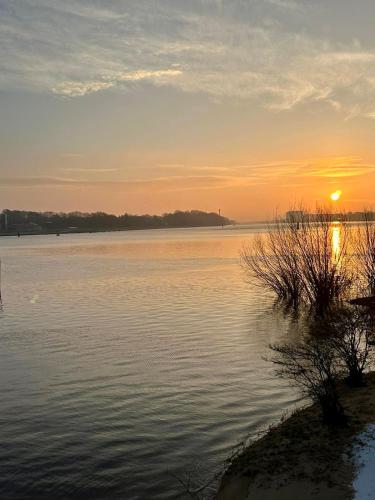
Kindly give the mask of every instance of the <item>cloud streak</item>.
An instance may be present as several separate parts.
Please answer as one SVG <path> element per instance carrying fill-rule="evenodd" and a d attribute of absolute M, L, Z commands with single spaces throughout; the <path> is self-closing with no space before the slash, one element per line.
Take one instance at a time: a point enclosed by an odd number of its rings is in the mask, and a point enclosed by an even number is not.
<path fill-rule="evenodd" d="M 242 165 L 218 166 L 191 166 L 187 170 L 195 175 L 170 175 L 166 177 L 156 177 L 148 179 L 122 179 L 112 180 L 100 179 L 96 180 L 46 176 L 32 177 L 8 177 L 0 178 L 0 187 L 29 188 L 51 187 L 69 189 L 85 189 L 89 188 L 142 193 L 146 190 L 161 192 L 195 191 L 200 190 L 245 187 L 254 187 L 264 185 L 279 185 L 285 187 L 292 187 L 305 186 L 315 183 L 318 179 L 325 180 L 338 180 L 375 174 L 375 165 L 368 164 L 359 158 L 351 157 L 344 157 L 340 158 L 324 158 L 294 162 L 283 161 L 271 163 Z M 78 173 L 89 172 L 105 173 L 113 170 L 99 169 L 78 169 Z M 176 171 L 181 170 L 181 165 L 176 165 Z M 73 172 L 73 168 L 64 170 Z"/>
<path fill-rule="evenodd" d="M 76 81 L 65 81 L 52 88 L 52 92 L 63 96 L 74 97 L 81 96 L 102 90 L 111 88 L 123 82 L 130 82 L 149 81 L 157 85 L 163 85 L 170 83 L 170 79 L 182 75 L 182 71 L 171 69 L 165 70 L 141 70 L 130 72 L 115 72 L 107 76 L 104 76 L 102 81 L 88 81 L 84 82 Z"/>
<path fill-rule="evenodd" d="M 48 177 L 9 177 L 0 179 L 0 187 L 19 187 L 24 188 L 50 186 L 50 187 L 77 188 L 108 188 L 116 190 L 131 191 L 141 191 L 145 189 L 152 189 L 158 191 L 184 191 L 200 189 L 209 189 L 228 186 L 233 186 L 244 180 L 233 176 L 213 176 L 188 176 L 161 178 L 146 180 L 141 179 L 112 181 L 104 180 L 78 180 L 70 178 Z"/>
<path fill-rule="evenodd" d="M 88 94 L 147 82 L 157 86 L 171 85 L 184 92 L 204 93 L 215 98 L 253 100 L 273 111 L 289 110 L 300 104 L 323 102 L 348 116 L 361 115 L 370 118 L 375 117 L 375 104 L 373 98 L 375 90 L 375 47 L 361 43 L 360 34 L 354 30 L 344 41 L 322 35 L 317 29 L 301 30 L 296 28 L 302 15 L 306 18 L 313 7 L 306 2 L 287 0 L 254 0 L 245 3 L 239 0 L 230 0 L 224 3 L 216 0 L 154 1 L 151 6 L 146 0 L 116 2 L 108 1 L 105 8 L 90 6 L 81 0 L 60 2 L 53 0 L 21 0 L 0 4 L 0 39 L 1 45 L 0 88 L 21 88 L 40 92 L 47 91 L 67 97 L 81 97 Z M 322 21 L 325 14 L 323 10 L 320 15 Z"/>

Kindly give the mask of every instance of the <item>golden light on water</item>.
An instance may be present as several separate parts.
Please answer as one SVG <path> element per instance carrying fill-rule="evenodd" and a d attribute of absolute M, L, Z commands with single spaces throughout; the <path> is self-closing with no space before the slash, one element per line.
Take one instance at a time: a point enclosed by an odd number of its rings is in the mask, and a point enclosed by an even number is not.
<path fill-rule="evenodd" d="M 333 221 L 332 228 L 332 259 L 335 264 L 339 265 L 341 250 L 341 229 L 339 223 Z M 340 200 L 342 194 L 342 190 L 337 190 L 331 193 L 330 198 L 334 203 Z"/>
<path fill-rule="evenodd" d="M 340 199 L 342 192 L 341 190 L 336 190 L 335 192 L 331 193 L 330 198 L 333 201 L 338 201 Z"/>
<path fill-rule="evenodd" d="M 332 255 L 333 261 L 337 264 L 340 258 L 341 246 L 341 230 L 339 225 L 334 225 L 332 228 Z"/>

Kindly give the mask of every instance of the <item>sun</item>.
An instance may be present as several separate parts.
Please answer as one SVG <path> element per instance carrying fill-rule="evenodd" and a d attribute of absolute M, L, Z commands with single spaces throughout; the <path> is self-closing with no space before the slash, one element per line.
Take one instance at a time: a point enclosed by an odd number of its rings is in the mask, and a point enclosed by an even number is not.
<path fill-rule="evenodd" d="M 335 192 L 331 193 L 330 198 L 333 201 L 338 201 L 340 199 L 342 192 L 341 190 L 336 190 Z"/>

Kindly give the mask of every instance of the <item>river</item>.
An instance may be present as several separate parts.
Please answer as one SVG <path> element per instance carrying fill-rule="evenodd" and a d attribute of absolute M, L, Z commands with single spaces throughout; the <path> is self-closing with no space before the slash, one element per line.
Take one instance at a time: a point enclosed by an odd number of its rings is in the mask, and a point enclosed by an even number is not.
<path fill-rule="evenodd" d="M 108 233 L 13 237 L 1 237 L 2 287 L 0 373 L 1 377 L 0 400 L 0 497 L 8 499 L 167 499 L 184 498 L 177 477 L 183 478 L 189 470 L 198 484 L 220 469 L 234 446 L 248 435 L 253 436 L 295 405 L 298 397 L 295 391 L 275 377 L 272 366 L 262 358 L 267 352 L 269 343 L 288 335 L 292 325 L 273 305 L 273 298 L 262 290 L 249 285 L 239 264 L 239 253 L 242 243 L 262 231 L 262 226 L 239 226 L 235 227 L 136 231 Z"/>

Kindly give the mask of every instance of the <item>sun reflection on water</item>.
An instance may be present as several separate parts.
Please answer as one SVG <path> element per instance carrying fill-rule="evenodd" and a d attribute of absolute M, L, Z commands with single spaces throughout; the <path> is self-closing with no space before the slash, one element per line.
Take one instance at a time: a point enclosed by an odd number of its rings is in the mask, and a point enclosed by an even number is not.
<path fill-rule="evenodd" d="M 335 264 L 338 264 L 340 259 L 341 249 L 341 228 L 339 222 L 333 222 L 332 227 L 332 259 Z"/>

